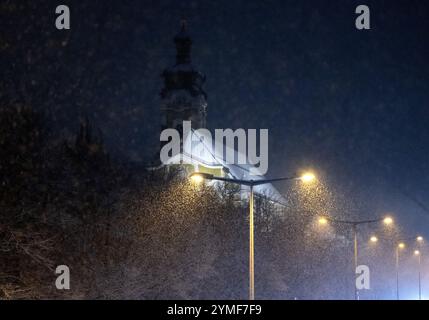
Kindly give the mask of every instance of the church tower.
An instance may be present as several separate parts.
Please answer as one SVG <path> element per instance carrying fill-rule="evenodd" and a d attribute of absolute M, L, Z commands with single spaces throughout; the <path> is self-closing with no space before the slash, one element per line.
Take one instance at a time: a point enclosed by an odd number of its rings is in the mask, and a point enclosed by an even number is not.
<path fill-rule="evenodd" d="M 162 100 L 161 105 L 161 130 L 168 128 L 178 129 L 182 133 L 182 125 L 183 121 L 191 121 L 193 129 L 206 128 L 206 120 L 207 96 L 202 87 L 205 81 L 205 76 L 193 68 L 191 61 L 191 53 L 192 41 L 187 32 L 187 24 L 185 20 L 181 20 L 181 28 L 178 34 L 174 37 L 174 41 L 176 48 L 176 62 L 173 67 L 165 69 L 162 75 L 164 82 L 164 86 L 160 94 Z"/>

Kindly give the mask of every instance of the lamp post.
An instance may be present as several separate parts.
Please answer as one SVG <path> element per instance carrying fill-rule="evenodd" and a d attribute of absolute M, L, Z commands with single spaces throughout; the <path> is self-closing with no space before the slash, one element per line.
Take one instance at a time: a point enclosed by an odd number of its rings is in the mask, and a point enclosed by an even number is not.
<path fill-rule="evenodd" d="M 421 252 L 419 250 L 415 250 L 414 253 L 415 257 L 416 255 L 418 259 L 418 280 L 419 296 L 419 300 L 421 300 Z"/>
<path fill-rule="evenodd" d="M 353 236 L 354 258 L 353 260 L 354 264 L 354 274 L 356 273 L 356 269 L 358 265 L 358 246 L 357 229 L 359 225 L 366 224 L 370 224 L 375 223 L 382 222 L 386 225 L 389 225 L 393 223 L 393 219 L 390 217 L 386 217 L 377 219 L 369 220 L 352 221 L 346 220 L 340 220 L 328 217 L 320 217 L 319 220 L 319 224 L 326 225 L 329 221 L 333 223 L 349 225 L 352 229 Z M 354 292 L 355 300 L 358 300 L 358 290 L 355 282 L 354 287 Z M 373 237 L 372 241 L 376 242 L 377 241 L 376 237 Z"/>
<path fill-rule="evenodd" d="M 402 242 L 400 242 L 396 247 L 396 262 L 395 266 L 396 272 L 396 297 L 398 301 L 399 299 L 399 257 L 400 249 L 404 249 L 405 248 L 405 244 Z"/>
<path fill-rule="evenodd" d="M 291 180 L 300 180 L 307 183 L 312 181 L 316 178 L 313 174 L 309 173 L 303 175 L 303 176 L 275 178 L 275 179 L 247 180 L 235 179 L 222 177 L 218 177 L 211 174 L 195 172 L 189 177 L 196 182 L 200 182 L 203 180 L 213 180 L 227 182 L 247 186 L 250 188 L 249 203 L 249 300 L 254 300 L 255 296 L 254 275 L 254 186 L 272 183 L 273 182 Z"/>

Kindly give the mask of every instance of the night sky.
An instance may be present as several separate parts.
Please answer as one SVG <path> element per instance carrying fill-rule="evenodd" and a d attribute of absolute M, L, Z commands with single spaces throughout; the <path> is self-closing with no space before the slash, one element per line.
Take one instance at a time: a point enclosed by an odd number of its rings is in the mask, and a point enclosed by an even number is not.
<path fill-rule="evenodd" d="M 429 170 L 429 68 L 426 60 L 429 55 L 429 4 L 424 1 L 252 1 L 205 1 L 140 1 L 62 1 L 71 8 L 71 31 L 57 31 L 54 26 L 56 1 L 43 1 L 29 5 L 25 10 L 13 10 L 5 17 L 1 17 L 3 42 L 11 45 L 1 49 L 7 58 L 1 62 L 5 84 L 1 100 L 31 103 L 43 110 L 47 105 L 56 125 L 65 136 L 76 131 L 80 117 L 87 116 L 102 130 L 108 149 L 114 157 L 123 161 L 148 161 L 157 150 L 159 142 L 159 93 L 162 87 L 161 72 L 175 62 L 174 35 L 178 32 L 180 19 L 186 17 L 193 41 L 192 62 L 207 78 L 205 89 L 208 95 L 208 128 L 267 128 L 270 132 L 269 176 L 287 176 L 302 168 L 313 168 L 335 190 L 350 198 L 355 210 L 364 218 L 392 211 L 406 232 L 425 232 L 429 223 L 429 213 L 421 207 L 428 206 Z M 355 7 L 364 3 L 371 8 L 371 31 L 358 31 L 355 27 Z M 23 83 L 28 95 L 18 96 L 12 82 Z M 278 185 L 283 192 L 288 185 Z"/>

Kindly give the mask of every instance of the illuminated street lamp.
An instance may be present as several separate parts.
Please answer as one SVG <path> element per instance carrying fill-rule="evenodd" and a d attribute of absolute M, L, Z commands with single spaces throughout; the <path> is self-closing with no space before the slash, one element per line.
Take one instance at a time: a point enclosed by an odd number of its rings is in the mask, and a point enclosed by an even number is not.
<path fill-rule="evenodd" d="M 328 220 L 324 217 L 320 217 L 318 220 L 318 222 L 320 225 L 324 225 L 328 224 Z"/>
<path fill-rule="evenodd" d="M 307 173 L 303 174 L 300 178 L 302 181 L 306 183 L 313 182 L 316 178 L 314 174 L 309 172 L 310 173 Z"/>
<path fill-rule="evenodd" d="M 371 236 L 370 241 L 374 243 L 376 243 L 378 240 L 379 239 L 375 236 Z"/>
<path fill-rule="evenodd" d="M 204 180 L 203 176 L 200 174 L 193 174 L 195 175 L 191 175 L 190 178 L 193 183 L 198 184 L 202 183 Z"/>
<path fill-rule="evenodd" d="M 190 175 L 190 179 L 195 182 L 201 182 L 204 180 L 214 180 L 232 183 L 247 186 L 250 188 L 249 205 L 249 300 L 254 300 L 255 295 L 254 284 L 254 186 L 272 183 L 273 182 L 291 180 L 299 180 L 304 183 L 308 183 L 313 182 L 316 178 L 314 174 L 310 173 L 306 173 L 300 176 L 290 177 L 286 177 L 270 179 L 252 180 L 246 180 L 218 177 L 211 174 L 205 173 L 195 172 Z"/>
<path fill-rule="evenodd" d="M 363 224 L 370 224 L 382 222 L 386 225 L 390 225 L 393 223 L 393 219 L 391 217 L 387 217 L 371 220 L 352 221 L 344 220 L 339 220 L 328 217 L 320 217 L 318 221 L 321 226 L 325 225 L 329 222 L 340 224 L 343 224 L 351 226 L 353 232 L 354 244 L 354 275 L 358 264 L 358 250 L 357 227 Z M 358 289 L 354 286 L 355 299 L 358 300 Z M 378 239 L 374 236 L 371 239 L 372 242 L 377 242 Z"/>
<path fill-rule="evenodd" d="M 393 219 L 389 216 L 388 216 L 383 219 L 383 223 L 388 226 L 392 224 L 393 224 Z"/>
<path fill-rule="evenodd" d="M 398 244 L 400 242 L 404 243 L 405 242 L 414 241 L 418 244 L 416 245 L 420 245 L 424 242 L 424 238 L 421 236 L 413 236 L 409 237 L 402 237 L 399 239 L 397 239 Z"/>

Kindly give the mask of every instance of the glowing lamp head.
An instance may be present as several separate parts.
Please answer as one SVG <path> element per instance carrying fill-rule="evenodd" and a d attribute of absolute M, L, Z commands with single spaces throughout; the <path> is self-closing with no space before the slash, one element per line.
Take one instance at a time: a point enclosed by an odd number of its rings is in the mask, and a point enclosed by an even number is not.
<path fill-rule="evenodd" d="M 398 244 L 398 248 L 401 249 L 405 248 L 405 244 L 401 242 L 401 243 Z"/>
<path fill-rule="evenodd" d="M 423 237 L 421 236 L 419 236 L 416 238 L 418 242 L 423 242 Z"/>
<path fill-rule="evenodd" d="M 312 173 L 307 173 L 303 174 L 300 178 L 301 181 L 305 183 L 309 183 L 313 182 L 316 178 L 316 176 Z"/>
<path fill-rule="evenodd" d="M 203 176 L 201 174 L 195 173 L 190 176 L 191 181 L 196 184 L 201 184 L 204 180 Z"/>
<path fill-rule="evenodd" d="M 419 254 L 420 256 L 420 251 L 419 250 L 415 250 L 414 253 L 414 255 L 418 256 Z"/>
<path fill-rule="evenodd" d="M 387 218 L 386 216 L 383 220 L 383 223 L 388 226 L 393 224 L 393 220 L 389 215 Z"/>
<path fill-rule="evenodd" d="M 328 219 L 324 217 L 320 217 L 318 220 L 319 225 L 327 225 L 328 223 Z"/>
<path fill-rule="evenodd" d="M 372 243 L 376 243 L 378 240 L 379 239 L 375 236 L 371 236 L 370 240 Z"/>

